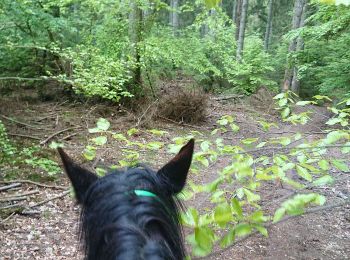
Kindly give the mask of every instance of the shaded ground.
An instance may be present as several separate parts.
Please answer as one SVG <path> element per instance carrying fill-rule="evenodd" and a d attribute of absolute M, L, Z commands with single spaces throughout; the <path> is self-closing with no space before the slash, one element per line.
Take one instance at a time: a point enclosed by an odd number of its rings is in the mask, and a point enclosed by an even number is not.
<path fill-rule="evenodd" d="M 350 259 L 350 205 L 344 206 L 297 217 L 271 227 L 268 239 L 255 234 L 222 253 L 212 255 L 206 259 Z M 17 102 L 13 100 L 1 100 L 0 115 L 18 119 L 20 123 L 1 118 L 6 125 L 10 134 L 20 142 L 43 142 L 55 134 L 52 139 L 64 140 L 69 153 L 78 159 L 87 141 L 87 129 L 93 127 L 99 117 L 107 118 L 116 132 L 135 126 L 135 116 L 128 112 L 117 107 L 109 107 L 102 105 L 95 106 L 78 104 L 68 104 L 68 102 L 34 103 Z M 69 195 L 53 200 L 34 208 L 41 214 L 13 215 L 0 224 L 0 259 L 81 259 L 78 242 L 78 208 Z M 272 102 L 265 99 L 260 103 L 258 97 L 252 99 L 250 108 L 245 104 L 233 104 L 227 101 L 211 101 L 207 120 L 202 126 L 196 127 L 175 124 L 165 121 L 155 123 L 155 128 L 167 130 L 170 134 L 160 139 L 167 143 L 173 136 L 195 130 L 207 133 L 214 128 L 216 120 L 224 114 L 233 114 L 241 130 L 236 136 L 222 136 L 232 143 L 237 143 L 240 139 L 258 136 L 262 139 L 283 134 L 299 132 L 307 134 L 309 139 L 318 138 L 328 116 L 326 109 L 321 107 L 311 107 L 315 111 L 311 123 L 306 126 L 293 126 L 284 124 L 267 135 L 255 121 L 260 118 L 270 122 L 277 121 L 277 116 L 271 106 Z M 328 198 L 328 203 L 334 203 L 350 197 L 350 176 L 345 173 L 337 173 L 336 177 L 342 180 L 335 185 L 316 190 Z M 37 190 L 38 194 L 30 195 L 24 203 L 31 205 L 63 193 L 60 189 L 41 187 L 23 182 L 22 187 L 10 193 L 20 193 Z M 261 190 L 260 194 L 267 209 L 273 212 L 277 205 L 274 201 L 289 194 L 291 190 L 285 189 L 274 183 L 267 183 Z M 226 164 L 223 158 L 207 171 L 191 177 L 198 183 L 207 183 L 215 178 L 216 168 Z M 120 157 L 120 150 L 111 142 L 106 149 L 99 151 L 97 158 L 103 158 L 107 164 Z M 147 154 L 147 161 L 155 162 L 154 166 L 164 164 L 169 158 L 168 154 Z M 194 200 L 188 203 L 202 209 L 208 205 L 205 197 L 198 197 Z M 63 173 L 56 181 L 49 184 L 68 187 L 68 181 Z M 144 143 L 152 137 L 145 132 L 141 132 L 135 139 Z M 24 170 L 21 177 L 26 178 L 35 170 Z M 0 169 L 0 174 L 6 174 L 10 169 Z M 0 192 L 0 196 L 8 196 L 9 192 Z M 93 167 L 100 162 L 94 160 Z M 338 151 L 334 150 L 332 155 L 336 155 Z"/>

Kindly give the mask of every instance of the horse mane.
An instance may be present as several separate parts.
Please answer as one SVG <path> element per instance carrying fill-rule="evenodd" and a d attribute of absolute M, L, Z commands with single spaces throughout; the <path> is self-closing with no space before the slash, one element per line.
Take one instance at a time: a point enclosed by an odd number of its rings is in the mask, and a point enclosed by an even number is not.
<path fill-rule="evenodd" d="M 147 167 L 133 167 L 123 171 L 112 171 L 104 177 L 96 180 L 88 189 L 82 203 L 81 220 L 81 239 L 84 243 L 85 256 L 87 260 L 98 259 L 123 259 L 127 260 L 138 259 L 184 259 L 185 253 L 182 238 L 182 230 L 179 221 L 179 210 L 183 205 L 165 188 L 164 181 L 158 177 L 156 172 Z M 134 191 L 136 188 L 154 193 L 157 197 L 137 196 Z"/>

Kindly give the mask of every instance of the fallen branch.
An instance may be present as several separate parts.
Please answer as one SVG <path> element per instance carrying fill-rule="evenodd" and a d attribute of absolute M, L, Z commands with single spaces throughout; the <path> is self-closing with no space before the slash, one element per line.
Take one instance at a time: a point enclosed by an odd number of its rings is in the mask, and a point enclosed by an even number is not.
<path fill-rule="evenodd" d="M 22 185 L 21 183 L 15 182 L 17 183 L 13 183 L 5 186 L 0 187 L 0 192 L 2 191 L 6 191 L 10 189 L 18 187 Z"/>
<path fill-rule="evenodd" d="M 13 136 L 15 136 L 27 138 L 37 140 L 42 140 L 38 137 L 27 135 L 20 134 L 14 133 L 8 133 L 8 135 Z"/>
<path fill-rule="evenodd" d="M 27 199 L 29 197 L 23 196 L 25 197 L 5 197 L 1 199 L 0 198 L 0 202 L 7 202 L 18 201 L 22 201 Z"/>
<path fill-rule="evenodd" d="M 33 191 L 26 192 L 19 194 L 12 194 L 11 197 L 20 197 L 33 195 L 39 193 L 39 190 L 35 190 Z"/>
<path fill-rule="evenodd" d="M 12 216 L 14 216 L 16 212 L 12 212 L 9 216 L 0 222 L 0 224 L 2 224 L 9 220 Z"/>
<path fill-rule="evenodd" d="M 36 182 L 29 180 L 14 180 L 12 181 L 0 181 L 0 184 L 17 183 L 23 183 L 32 184 L 41 187 L 50 188 L 54 189 L 67 190 L 68 187 L 63 186 L 49 185 L 44 184 L 37 182 Z"/>
<path fill-rule="evenodd" d="M 40 206 L 49 202 L 63 197 L 70 193 L 70 190 L 67 190 L 62 193 L 58 195 L 48 199 L 42 201 L 28 207 L 26 208 L 29 209 Z"/>
<path fill-rule="evenodd" d="M 82 127 L 80 126 L 76 126 L 78 127 L 73 127 L 64 129 L 54 133 L 48 137 L 44 140 L 40 142 L 40 146 L 41 145 L 45 144 L 54 137 L 64 132 L 75 129 L 80 128 Z"/>
<path fill-rule="evenodd" d="M 237 95 L 231 95 L 220 97 L 213 98 L 213 100 L 218 101 L 228 100 L 231 99 L 236 99 L 245 97 L 245 95 L 239 95 L 235 94 Z"/>
<path fill-rule="evenodd" d="M 15 119 L 13 119 L 9 117 L 2 115 L 0 115 L 2 118 L 7 119 L 7 120 L 15 123 L 21 125 L 25 126 L 29 128 L 36 129 L 42 129 L 42 128 L 35 126 L 31 125 L 27 123 L 22 122 Z"/>
<path fill-rule="evenodd" d="M 77 135 L 79 133 L 77 132 L 70 134 L 60 139 L 62 141 L 69 139 L 72 137 Z"/>
<path fill-rule="evenodd" d="M 350 202 L 350 198 L 347 199 L 340 202 L 324 206 L 316 207 L 307 210 L 301 215 L 287 216 L 275 223 L 270 223 L 263 226 L 266 228 L 270 228 L 276 225 L 284 222 L 290 219 L 302 216 L 309 214 L 327 210 L 337 207 L 343 206 L 349 204 Z M 254 235 L 259 234 L 259 232 L 258 231 L 254 231 L 248 235 L 236 240 L 234 243 L 223 249 L 222 249 L 215 251 L 204 257 L 197 257 L 191 258 L 196 260 L 201 259 L 207 259 L 210 257 L 216 256 L 223 253 L 224 252 L 242 242 Z"/>

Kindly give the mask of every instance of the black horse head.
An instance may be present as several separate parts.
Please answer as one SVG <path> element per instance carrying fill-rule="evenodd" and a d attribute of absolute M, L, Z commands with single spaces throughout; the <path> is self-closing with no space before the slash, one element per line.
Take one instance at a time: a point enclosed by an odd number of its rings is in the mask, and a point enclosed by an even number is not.
<path fill-rule="evenodd" d="M 194 139 L 188 142 L 172 160 L 156 172 L 146 167 L 138 167 L 130 168 L 125 171 L 113 171 L 101 178 L 74 163 L 60 147 L 58 150 L 63 162 L 65 170 L 73 185 L 78 202 L 82 205 L 81 226 L 85 248 L 86 259 L 117 260 L 152 259 L 183 259 L 185 254 L 183 245 L 181 228 L 179 222 L 179 203 L 173 196 L 181 191 L 185 184 L 192 157 L 194 146 Z"/>

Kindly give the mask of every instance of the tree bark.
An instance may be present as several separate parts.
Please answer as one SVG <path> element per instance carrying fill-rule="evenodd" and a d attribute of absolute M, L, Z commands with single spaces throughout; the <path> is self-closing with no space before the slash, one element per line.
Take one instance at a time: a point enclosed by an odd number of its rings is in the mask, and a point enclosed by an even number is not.
<path fill-rule="evenodd" d="M 302 18 L 304 13 L 306 8 L 307 0 L 295 0 L 293 15 L 292 30 L 297 29 L 303 26 Z M 283 83 L 282 90 L 285 91 L 291 90 L 292 82 L 295 77 L 297 73 L 297 72 L 292 64 L 290 64 L 291 62 L 290 58 L 287 58 L 287 67 L 285 71 L 284 81 Z M 292 52 L 293 54 L 297 49 L 298 37 L 292 39 L 290 43 L 288 53 L 288 57 L 292 56 Z"/>
<path fill-rule="evenodd" d="M 131 52 L 136 64 L 133 73 L 133 83 L 134 87 L 141 84 L 141 67 L 140 63 L 139 42 L 141 41 L 142 19 L 142 11 L 137 4 L 137 0 L 131 0 L 130 3 L 129 25 L 129 36 L 131 44 L 132 51 Z"/>
<path fill-rule="evenodd" d="M 272 32 L 272 28 L 273 6 L 273 0 L 269 0 L 268 9 L 268 13 L 267 24 L 265 33 L 264 46 L 265 51 L 268 51 Z"/>
<path fill-rule="evenodd" d="M 291 87 L 291 91 L 293 91 L 295 93 L 299 94 L 300 90 L 300 82 L 298 78 L 298 67 L 296 66 L 294 66 L 292 82 Z M 304 42 L 302 38 L 302 37 L 299 36 L 297 39 L 296 47 L 296 51 L 300 51 L 304 49 Z M 300 23 L 300 28 L 304 26 L 305 22 L 307 5 L 306 2 L 304 8 Z"/>
<path fill-rule="evenodd" d="M 236 42 L 238 42 L 240 29 L 241 14 L 242 10 L 242 0 L 236 0 L 235 3 L 235 11 L 234 20 L 233 20 L 236 26 L 235 38 Z"/>
<path fill-rule="evenodd" d="M 179 25 L 179 17 L 178 12 L 179 0 L 171 0 L 170 3 L 171 9 L 172 9 L 169 14 L 169 22 L 173 30 L 173 34 L 176 35 Z"/>
<path fill-rule="evenodd" d="M 247 0 L 243 0 L 242 5 L 241 17 L 240 21 L 239 34 L 237 45 L 236 61 L 241 62 L 242 58 L 242 54 L 244 46 L 245 30 L 246 25 L 247 13 L 249 1 Z"/>

